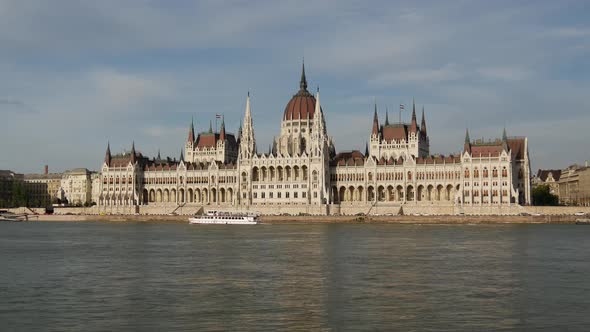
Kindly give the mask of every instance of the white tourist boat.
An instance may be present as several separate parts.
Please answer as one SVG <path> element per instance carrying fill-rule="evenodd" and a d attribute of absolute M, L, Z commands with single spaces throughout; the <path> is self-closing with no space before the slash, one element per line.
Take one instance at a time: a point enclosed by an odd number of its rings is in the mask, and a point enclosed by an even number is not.
<path fill-rule="evenodd" d="M 226 224 L 249 225 L 254 225 L 259 223 L 259 214 L 255 213 L 238 213 L 218 211 L 209 211 L 203 215 L 196 215 L 189 218 L 189 224 Z"/>

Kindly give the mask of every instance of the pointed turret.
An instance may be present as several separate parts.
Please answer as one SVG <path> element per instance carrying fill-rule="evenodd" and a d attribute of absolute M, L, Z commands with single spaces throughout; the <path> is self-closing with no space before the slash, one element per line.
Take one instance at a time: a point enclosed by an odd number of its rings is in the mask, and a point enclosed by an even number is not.
<path fill-rule="evenodd" d="M 208 133 L 211 133 L 209 134 L 213 133 L 212 125 L 212 121 L 210 119 L 210 124 L 209 128 Z"/>
<path fill-rule="evenodd" d="M 160 149 L 158 149 L 157 160 L 161 160 L 161 156 Z"/>
<path fill-rule="evenodd" d="M 110 144 L 110 142 L 107 143 L 107 148 L 106 150 L 104 162 L 108 165 L 110 165 L 112 155 L 111 157 Z"/>
<path fill-rule="evenodd" d="M 388 114 L 388 110 L 386 106 L 386 115 L 385 122 L 385 126 L 388 126 L 389 124 Z"/>
<path fill-rule="evenodd" d="M 469 132 L 467 128 L 466 131 L 464 146 L 464 152 L 468 152 L 471 153 L 471 146 Z"/>
<path fill-rule="evenodd" d="M 411 121 L 410 132 L 417 133 L 418 130 L 417 121 L 415 109 L 415 102 L 413 99 L 412 121 L 411 119 Z"/>
<path fill-rule="evenodd" d="M 325 149 L 326 135 L 326 129 L 323 114 L 321 107 L 319 87 L 318 87 L 315 98 L 315 105 L 313 122 L 310 149 L 306 148 L 309 153 L 314 156 L 320 156 Z"/>
<path fill-rule="evenodd" d="M 302 72 L 300 82 L 300 90 L 306 90 L 307 88 L 307 83 L 305 73 L 305 69 L 304 62 L 303 60 L 302 67 Z"/>
<path fill-rule="evenodd" d="M 136 154 L 134 142 L 133 140 L 132 144 L 131 153 L 130 151 L 131 157 L 131 163 L 134 164 L 135 164 L 136 160 Z"/>
<path fill-rule="evenodd" d="M 184 158 L 183 150 L 181 149 L 180 153 L 180 157 L 179 161 L 183 162 L 185 161 Z"/>
<path fill-rule="evenodd" d="M 248 93 L 246 102 L 246 106 L 240 138 L 240 157 L 246 159 L 251 158 L 256 152 L 256 147 L 253 128 L 253 124 L 251 112 L 250 100 L 249 91 Z"/>
<path fill-rule="evenodd" d="M 502 137 L 502 146 L 504 150 L 504 151 L 508 152 L 509 150 L 508 144 L 507 141 L 508 138 L 507 137 L 506 129 L 504 126 Z"/>
<path fill-rule="evenodd" d="M 326 134 L 325 122 L 322 109 L 321 108 L 319 87 L 318 86 L 316 96 L 316 100 L 314 114 L 315 119 L 317 119 L 317 124 L 319 125 L 318 129 L 319 127 L 318 135 L 322 134 Z"/>
<path fill-rule="evenodd" d="M 422 134 L 425 138 L 427 135 L 426 122 L 425 117 L 424 106 L 422 109 L 422 118 L 420 128 Z"/>
<path fill-rule="evenodd" d="M 379 124 L 377 112 L 377 106 L 375 102 L 374 109 L 374 115 L 372 131 L 372 135 L 373 135 L 377 136 L 379 133 Z"/>
<path fill-rule="evenodd" d="M 365 151 L 365 157 L 368 157 L 369 155 L 369 147 L 368 142 L 366 142 Z"/>
<path fill-rule="evenodd" d="M 224 119 L 224 117 L 222 117 L 222 120 L 220 132 L 220 136 L 219 138 L 221 142 L 225 141 L 226 135 Z"/>
<path fill-rule="evenodd" d="M 194 124 L 194 120 L 192 117 L 191 122 L 191 124 L 189 128 L 189 131 L 187 141 L 189 143 L 194 143 L 195 141 Z"/>

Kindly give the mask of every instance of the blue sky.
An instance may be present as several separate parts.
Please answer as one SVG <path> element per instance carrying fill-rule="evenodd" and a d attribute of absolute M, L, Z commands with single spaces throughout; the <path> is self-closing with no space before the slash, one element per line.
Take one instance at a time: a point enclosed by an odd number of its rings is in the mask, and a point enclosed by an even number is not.
<path fill-rule="evenodd" d="M 432 152 L 447 154 L 461 151 L 466 126 L 472 138 L 499 137 L 505 125 L 509 135 L 528 136 L 533 168 L 560 168 L 589 158 L 590 124 L 590 2 L 582 1 L 232 1 L 0 0 L 0 115 L 2 126 L 0 137 L 0 169 L 39 173 L 47 163 L 53 172 L 78 167 L 99 169 L 108 140 L 114 153 L 129 149 L 133 140 L 145 155 L 154 156 L 160 148 L 163 155 L 178 157 L 192 116 L 199 130 L 206 130 L 216 113 L 224 113 L 228 131 L 236 131 L 244 111 L 246 93 L 250 90 L 258 148 L 265 152 L 273 137 L 279 133 L 281 116 L 287 101 L 297 91 L 302 57 L 305 61 L 310 91 L 319 86 L 329 134 L 334 137 L 337 150 L 363 149 L 371 128 L 373 104 L 376 99 L 383 120 L 386 106 L 394 119 L 400 103 L 409 105 L 414 97 L 418 108 L 425 107 Z"/>

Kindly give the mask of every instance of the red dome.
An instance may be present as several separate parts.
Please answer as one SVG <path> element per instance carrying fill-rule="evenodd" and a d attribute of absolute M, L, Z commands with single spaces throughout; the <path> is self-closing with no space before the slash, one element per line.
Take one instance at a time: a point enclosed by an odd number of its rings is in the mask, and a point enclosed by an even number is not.
<path fill-rule="evenodd" d="M 307 90 L 302 89 L 295 95 L 291 99 L 285 108 L 283 120 L 312 119 L 314 115 L 316 100 L 314 96 L 310 94 Z"/>

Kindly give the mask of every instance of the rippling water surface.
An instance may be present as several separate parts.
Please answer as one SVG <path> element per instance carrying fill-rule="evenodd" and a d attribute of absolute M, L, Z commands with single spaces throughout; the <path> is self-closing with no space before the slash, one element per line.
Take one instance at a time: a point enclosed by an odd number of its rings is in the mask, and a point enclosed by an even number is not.
<path fill-rule="evenodd" d="M 0 223 L 0 329 L 4 331 L 62 331 L 303 330 L 393 330 L 414 331 L 554 330 L 589 331 L 590 320 L 590 227 L 570 225 L 468 225 L 454 226 L 319 224 L 308 225 L 194 226 L 179 224 L 111 224 L 87 223 Z"/>

